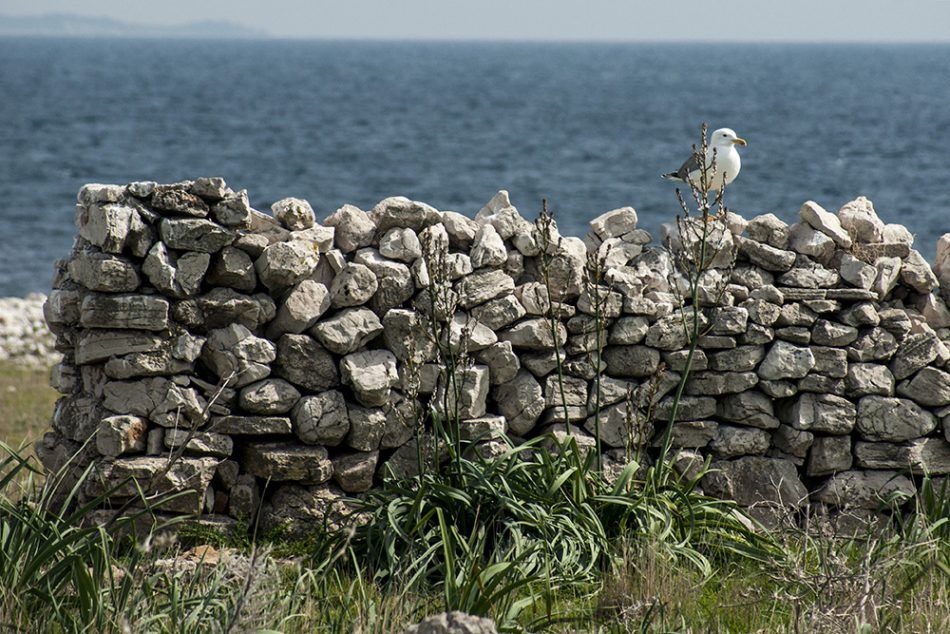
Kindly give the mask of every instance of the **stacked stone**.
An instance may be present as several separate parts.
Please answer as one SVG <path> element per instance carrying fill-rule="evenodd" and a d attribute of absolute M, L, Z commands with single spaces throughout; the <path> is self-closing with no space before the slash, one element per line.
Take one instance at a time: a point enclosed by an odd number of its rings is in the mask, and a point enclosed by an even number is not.
<path fill-rule="evenodd" d="M 209 513 L 226 523 L 262 512 L 265 527 L 311 528 L 343 505 L 342 498 L 365 491 L 386 474 L 414 474 L 426 432 L 416 423 L 427 405 L 459 419 L 459 433 L 484 457 L 500 451 L 504 434 L 515 441 L 549 433 L 593 451 L 599 438 L 605 464 L 618 464 L 631 448 L 657 446 L 689 350 L 683 319 L 694 319 L 693 307 L 680 301 L 688 289 L 674 262 L 676 251 L 695 247 L 695 235 L 671 236 L 673 251 L 652 246 L 632 207 L 613 210 L 593 220 L 586 239 L 561 236 L 553 221 L 527 222 L 501 191 L 473 218 L 399 197 L 385 199 L 368 212 L 346 204 L 318 224 L 308 202 L 290 197 L 272 205 L 273 217 L 250 208 L 246 192 L 234 192 L 217 178 L 171 184 L 87 185 L 78 194 L 78 237 L 68 261 L 59 262 L 45 314 L 64 359 L 53 371 L 52 384 L 63 394 L 38 453 L 50 471 L 66 466 L 75 477 L 94 465 L 81 490 L 89 497 L 108 494 L 115 506 L 135 496 L 138 487 L 159 493 L 182 492 L 162 508 L 173 513 Z M 866 199 L 857 199 L 834 215 L 809 202 L 791 227 L 771 215 L 710 223 L 714 253 L 695 317 L 704 329 L 671 439 L 683 470 L 712 454 L 716 471 L 703 482 L 707 491 L 749 505 L 765 501 L 796 507 L 809 500 L 871 507 L 882 492 L 914 493 L 913 472 L 950 473 L 949 315 L 934 275 L 902 227 L 882 224 Z M 451 380 L 443 367 L 447 349 L 465 358 Z"/>
<path fill-rule="evenodd" d="M 729 270 L 721 305 L 706 311 L 711 330 L 702 342 L 703 352 L 685 391 L 705 420 L 690 423 L 707 431 L 714 472 L 705 479 L 706 491 L 750 505 L 769 501 L 796 508 L 810 501 L 841 507 L 873 510 L 889 495 L 913 496 L 917 490 L 909 474 L 950 474 L 950 377 L 948 373 L 950 312 L 937 292 L 938 281 L 905 228 L 882 223 L 869 200 L 860 198 L 843 206 L 835 216 L 809 200 L 801 209 L 799 222 L 789 226 L 771 214 L 731 224 L 735 266 Z"/>

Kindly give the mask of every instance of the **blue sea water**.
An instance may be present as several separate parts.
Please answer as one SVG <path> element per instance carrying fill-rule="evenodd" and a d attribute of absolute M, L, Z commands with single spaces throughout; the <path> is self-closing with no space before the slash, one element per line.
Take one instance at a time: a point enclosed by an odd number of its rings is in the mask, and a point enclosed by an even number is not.
<path fill-rule="evenodd" d="M 638 209 L 642 226 L 654 232 L 679 210 L 671 186 L 657 176 L 678 167 L 696 140 L 700 123 L 731 127 L 748 140 L 741 175 L 727 193 L 729 207 L 747 217 L 768 211 L 793 221 L 802 202 L 812 198 L 833 211 L 857 194 L 870 196 L 885 221 L 905 223 L 916 235 L 918 248 L 932 261 L 937 236 L 950 230 L 950 46 L 454 43 L 0 39 L 0 296 L 48 289 L 53 260 L 66 254 L 72 241 L 75 192 L 84 182 L 171 181 L 203 175 L 222 175 L 235 187 L 248 188 L 253 205 L 265 209 L 277 198 L 292 195 L 309 199 L 321 217 L 347 201 L 367 209 L 388 195 L 404 195 L 471 215 L 502 187 L 526 216 L 534 216 L 546 196 L 563 231 L 581 236 L 590 217 L 627 204 Z"/>

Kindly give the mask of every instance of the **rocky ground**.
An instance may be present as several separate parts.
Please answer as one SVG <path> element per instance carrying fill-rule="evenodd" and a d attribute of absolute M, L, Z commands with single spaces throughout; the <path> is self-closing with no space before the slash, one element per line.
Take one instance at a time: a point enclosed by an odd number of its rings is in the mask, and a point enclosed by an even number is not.
<path fill-rule="evenodd" d="M 43 309 L 46 296 L 40 293 L 33 293 L 24 298 L 14 297 L 0 298 L 0 362 L 8 361 L 18 365 L 49 367 L 57 363 L 62 356 L 54 349 L 55 339 L 45 323 Z"/>

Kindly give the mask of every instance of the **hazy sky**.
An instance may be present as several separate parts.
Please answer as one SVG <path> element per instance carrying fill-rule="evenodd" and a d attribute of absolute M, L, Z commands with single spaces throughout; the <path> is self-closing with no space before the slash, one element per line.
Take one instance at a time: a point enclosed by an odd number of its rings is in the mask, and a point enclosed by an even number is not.
<path fill-rule="evenodd" d="M 660 2 L 605 0 L 203 0 L 0 0 L 0 13 L 25 14 L 63 12 L 99 15 L 146 23 L 167 24 L 210 19 L 225 19 L 267 30 L 271 35 L 286 37 L 421 39 L 686 40 L 744 41 L 950 41 L 950 0 L 668 0 Z"/>

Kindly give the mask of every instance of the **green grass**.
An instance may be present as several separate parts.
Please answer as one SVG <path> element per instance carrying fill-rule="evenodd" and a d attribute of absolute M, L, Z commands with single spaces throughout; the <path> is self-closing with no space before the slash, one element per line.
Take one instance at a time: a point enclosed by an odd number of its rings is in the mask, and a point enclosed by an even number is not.
<path fill-rule="evenodd" d="M 58 395 L 49 385 L 49 370 L 43 368 L 21 367 L 8 362 L 0 362 L 0 440 L 14 447 L 39 439 L 48 430 L 53 411 L 53 406 Z"/>

